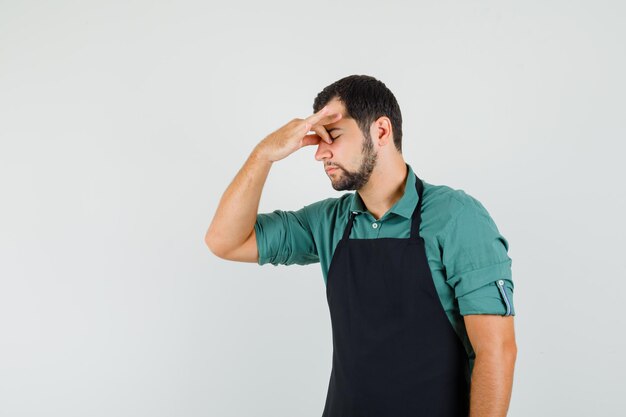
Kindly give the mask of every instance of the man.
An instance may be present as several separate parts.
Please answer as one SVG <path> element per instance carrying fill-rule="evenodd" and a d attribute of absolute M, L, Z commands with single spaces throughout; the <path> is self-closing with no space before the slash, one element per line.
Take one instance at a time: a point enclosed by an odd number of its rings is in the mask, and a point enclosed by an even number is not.
<path fill-rule="evenodd" d="M 320 262 L 324 276 L 333 332 L 333 362 L 323 417 L 455 416 L 488 417 L 505 416 L 509 406 L 517 348 L 514 333 L 513 285 L 508 244 L 481 203 L 463 191 L 422 181 L 401 154 L 401 112 L 394 96 L 383 83 L 370 76 L 353 75 L 338 80 L 320 92 L 313 103 L 314 113 L 305 119 L 296 118 L 261 140 L 224 193 L 204 240 L 213 253 L 222 258 L 237 261 L 290 265 Z M 357 190 L 337 198 L 330 198 L 310 204 L 297 211 L 279 211 L 257 214 L 262 189 L 272 164 L 307 145 L 317 145 L 315 157 L 323 166 L 335 190 Z"/>

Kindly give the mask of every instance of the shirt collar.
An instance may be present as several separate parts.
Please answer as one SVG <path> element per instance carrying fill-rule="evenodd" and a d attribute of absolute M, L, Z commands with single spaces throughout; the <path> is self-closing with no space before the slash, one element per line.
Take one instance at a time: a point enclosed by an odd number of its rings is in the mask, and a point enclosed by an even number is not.
<path fill-rule="evenodd" d="M 405 162 L 408 172 L 403 196 L 393 205 L 389 211 L 389 213 L 393 213 L 409 219 L 411 218 L 419 199 L 415 185 L 415 181 L 416 181 L 414 172 L 409 164 Z M 358 192 L 355 191 L 352 195 L 352 199 L 349 210 L 361 213 L 366 212 L 367 210 Z"/>

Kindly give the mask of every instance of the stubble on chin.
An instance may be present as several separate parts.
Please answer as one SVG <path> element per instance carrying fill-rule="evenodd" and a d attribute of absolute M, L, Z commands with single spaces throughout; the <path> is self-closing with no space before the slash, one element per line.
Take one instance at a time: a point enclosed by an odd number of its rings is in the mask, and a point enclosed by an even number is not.
<path fill-rule="evenodd" d="M 336 191 L 349 191 L 354 190 L 354 179 L 348 175 L 347 177 L 342 169 L 338 168 L 338 172 L 340 169 L 343 173 L 343 175 L 336 175 L 333 180 L 331 177 L 331 183 L 333 187 Z"/>
<path fill-rule="evenodd" d="M 331 175 L 329 176 L 331 183 L 332 187 L 337 191 L 341 191 L 338 187 L 341 183 L 341 176 L 338 176 L 336 172 L 335 175 Z M 339 170 L 338 168 L 337 171 Z"/>

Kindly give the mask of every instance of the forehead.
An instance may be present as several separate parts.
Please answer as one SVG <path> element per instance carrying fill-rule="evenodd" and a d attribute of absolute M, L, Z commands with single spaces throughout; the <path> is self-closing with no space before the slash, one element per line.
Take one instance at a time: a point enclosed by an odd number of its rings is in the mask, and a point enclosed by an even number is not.
<path fill-rule="evenodd" d="M 345 128 L 357 123 L 351 118 L 347 117 L 344 104 L 337 99 L 332 99 L 334 100 L 329 101 L 326 106 L 330 109 L 332 113 L 340 112 L 343 116 L 336 122 L 324 125 L 326 129 L 329 130 L 333 128 Z"/>
<path fill-rule="evenodd" d="M 343 120 L 346 116 L 345 105 L 337 98 L 333 98 L 333 99 L 329 101 L 326 105 L 333 113 L 338 112 L 342 113 L 342 118 Z"/>

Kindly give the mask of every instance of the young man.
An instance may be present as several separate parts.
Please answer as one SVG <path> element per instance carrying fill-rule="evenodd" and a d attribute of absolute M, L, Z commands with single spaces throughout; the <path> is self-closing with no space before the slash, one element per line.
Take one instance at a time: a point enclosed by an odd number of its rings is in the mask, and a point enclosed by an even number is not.
<path fill-rule="evenodd" d="M 333 362 L 323 417 L 405 416 L 506 416 L 510 399 L 517 348 L 514 333 L 513 285 L 508 244 L 481 203 L 461 190 L 425 182 L 402 157 L 401 111 L 394 96 L 382 82 L 366 75 L 352 75 L 336 81 L 320 92 L 313 103 L 314 113 L 305 119 L 296 118 L 263 139 L 256 147 L 225 192 L 206 235 L 206 243 L 213 253 L 227 260 L 290 265 L 320 262 L 324 276 L 333 332 Z M 330 198 L 304 206 L 301 210 L 257 214 L 262 189 L 272 164 L 307 145 L 317 145 L 316 160 L 320 161 L 335 190 L 356 190 L 336 198 Z"/>

